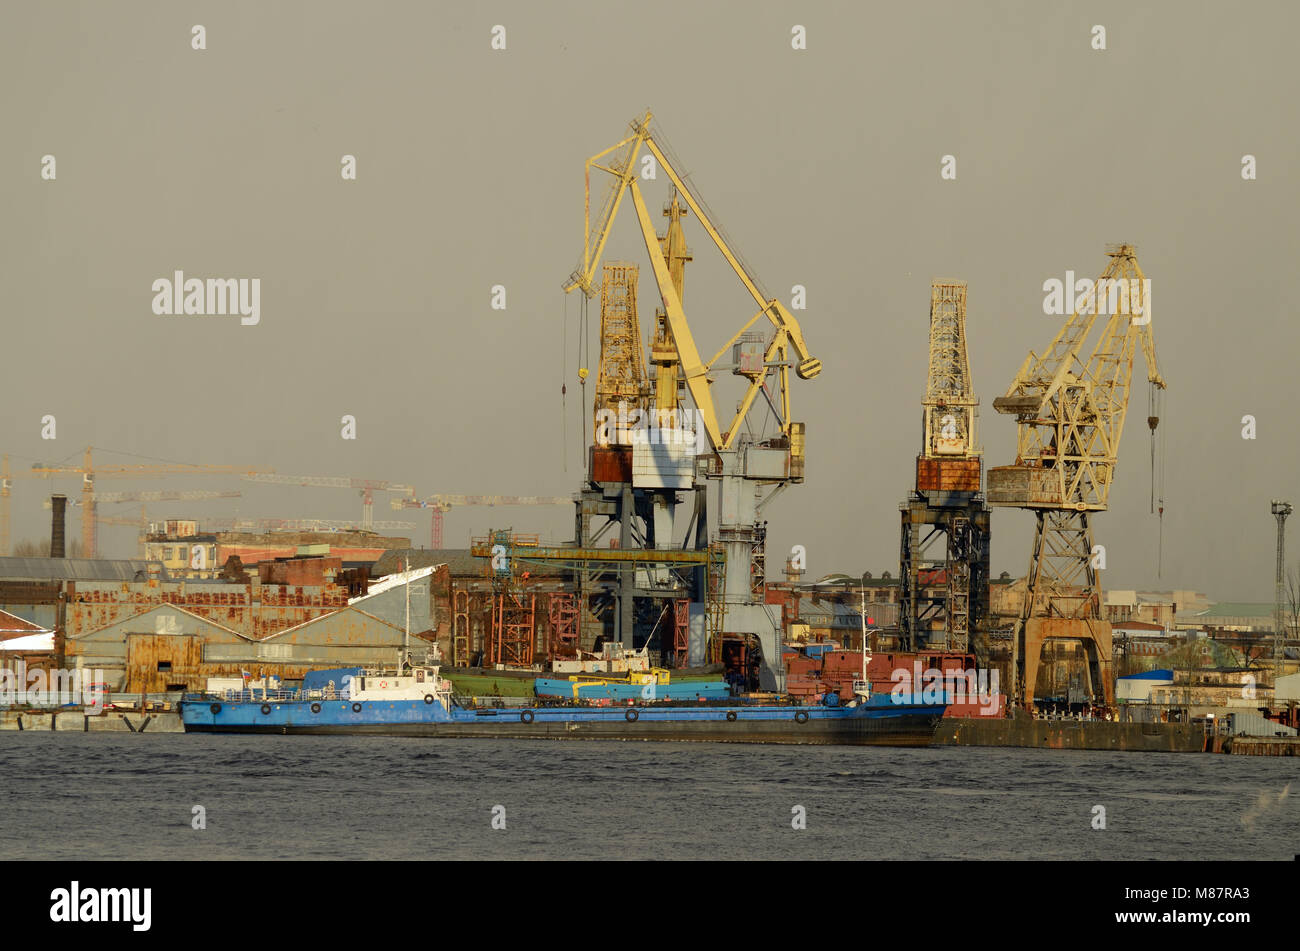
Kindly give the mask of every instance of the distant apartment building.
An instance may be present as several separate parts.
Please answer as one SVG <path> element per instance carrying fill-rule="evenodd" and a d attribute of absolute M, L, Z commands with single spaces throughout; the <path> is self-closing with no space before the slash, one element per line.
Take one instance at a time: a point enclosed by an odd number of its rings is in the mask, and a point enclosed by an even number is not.
<path fill-rule="evenodd" d="M 1225 631 L 1270 633 L 1276 628 L 1275 607 L 1272 603 L 1246 602 L 1218 602 L 1203 610 L 1181 613 L 1177 619 L 1180 626 L 1204 628 Z"/>
<path fill-rule="evenodd" d="M 1211 605 L 1209 598 L 1202 593 L 1191 590 L 1149 591 L 1114 589 L 1105 592 L 1102 606 L 1103 618 L 1113 623 L 1132 621 L 1156 624 L 1167 630 L 1174 630 L 1178 615 L 1195 613 L 1209 609 Z"/>
<path fill-rule="evenodd" d="M 220 576 L 221 566 L 218 560 L 217 538 L 215 534 L 201 534 L 197 521 L 190 519 L 167 519 L 161 526 L 153 525 L 145 537 L 145 560 L 162 562 L 171 578 L 211 579 Z"/>
<path fill-rule="evenodd" d="M 1129 659 L 1140 658 L 1157 658 L 1183 643 L 1183 636 L 1173 634 L 1164 625 L 1152 622 L 1133 620 L 1112 621 L 1112 642 L 1117 658 L 1121 655 Z"/>

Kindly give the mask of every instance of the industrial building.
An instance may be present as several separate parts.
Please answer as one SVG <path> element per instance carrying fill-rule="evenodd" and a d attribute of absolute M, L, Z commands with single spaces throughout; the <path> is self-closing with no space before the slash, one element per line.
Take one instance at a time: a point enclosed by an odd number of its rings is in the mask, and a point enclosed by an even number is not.
<path fill-rule="evenodd" d="M 209 678 L 277 677 L 283 680 L 300 680 L 309 669 L 391 664 L 406 642 L 404 628 L 351 605 L 256 640 L 174 604 L 163 604 L 66 640 L 68 666 L 101 671 L 111 691 L 127 693 L 172 693 L 202 691 Z M 419 647 L 424 639 L 416 633 L 410 643 Z"/>
<path fill-rule="evenodd" d="M 144 536 L 145 559 L 163 564 L 172 577 L 200 580 L 219 578 L 231 557 L 237 558 L 242 566 L 297 556 L 304 549 L 327 547 L 330 554 L 351 567 L 374 564 L 385 552 L 397 549 L 410 549 L 410 538 L 386 536 L 363 530 L 327 532 L 295 531 L 248 532 L 240 531 L 204 531 L 198 519 L 169 519 Z"/>
<path fill-rule="evenodd" d="M 584 330 L 598 300 L 599 346 L 592 398 L 586 400 L 587 357 L 578 372 L 590 421 L 586 466 L 572 497 L 417 495 L 412 485 L 382 480 L 285 475 L 254 467 L 97 464 L 88 447 L 80 465 L 38 465 L 14 478 L 81 477 L 82 538 L 93 554 L 100 503 L 143 500 L 147 493 L 99 493 L 96 478 L 228 472 L 254 483 L 360 492 L 361 527 L 330 531 L 229 531 L 216 520 L 169 519 L 143 534 L 143 560 L 64 559 L 64 496 L 54 495 L 50 559 L 0 558 L 0 608 L 54 635 L 53 654 L 78 665 L 103 667 L 119 689 L 155 692 L 193 689 L 203 678 L 265 671 L 293 680 L 312 666 L 385 661 L 409 635 L 456 667 L 534 668 L 612 643 L 649 651 L 653 663 L 677 668 L 717 664 L 742 673 L 750 689 L 784 690 L 786 648 L 826 642 L 879 650 L 962 654 L 1001 673 L 1017 705 L 1111 703 L 1116 677 L 1196 653 L 1204 670 L 1254 669 L 1270 632 L 1278 675 L 1287 654 L 1279 605 L 1213 605 L 1199 592 L 1102 591 L 1091 519 L 1108 507 L 1139 351 L 1146 368 L 1153 453 L 1161 389 L 1151 327 L 1127 312 L 1083 308 L 1068 316 L 1047 348 L 1029 355 L 993 409 L 1015 418 L 1017 440 L 1014 464 L 985 468 L 977 430 L 978 405 L 967 353 L 967 283 L 943 280 L 930 284 L 928 370 L 920 402 L 920 440 L 900 507 L 899 562 L 878 576 L 833 575 L 807 582 L 792 560 L 784 581 L 768 579 L 766 506 L 807 477 L 806 427 L 790 406 L 795 379 L 811 381 L 822 371 L 794 314 L 758 283 L 646 114 L 633 120 L 625 138 L 587 160 L 584 244 L 564 291 L 577 291 Z M 706 360 L 684 308 L 688 220 L 697 223 L 750 298 L 733 334 Z M 459 549 L 442 548 L 441 515 L 451 506 L 497 504 L 574 504 L 573 537 L 557 544 L 499 528 Z M 991 577 L 992 511 L 1000 506 L 1032 511 L 1036 529 L 1024 577 Z M 618 209 L 632 206 L 649 261 L 653 316 L 642 329 L 641 268 L 632 262 L 603 260 Z M 373 495 L 390 492 L 393 508 L 430 510 L 431 549 L 374 532 Z M 1132 244 L 1110 246 L 1101 280 L 1133 288 L 1132 312 L 1142 314 L 1146 282 Z M 656 230 L 636 167 L 651 158 L 667 179 L 663 231 Z M 6 459 L 0 544 L 7 545 L 9 470 Z M 592 171 L 609 176 L 604 201 L 592 200 Z M 1279 567 L 1287 503 L 1277 502 Z"/>

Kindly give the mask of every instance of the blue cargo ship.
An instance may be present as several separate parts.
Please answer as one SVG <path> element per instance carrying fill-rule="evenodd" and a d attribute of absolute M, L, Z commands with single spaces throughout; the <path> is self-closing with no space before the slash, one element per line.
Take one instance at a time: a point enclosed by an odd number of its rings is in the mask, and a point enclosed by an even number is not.
<path fill-rule="evenodd" d="M 403 667 L 399 670 L 347 668 L 309 672 L 298 691 L 253 690 L 184 701 L 182 719 L 186 732 L 298 734 L 366 734 L 435 737 L 484 737 L 530 739 L 612 739 L 763 743 L 925 746 L 931 742 L 946 705 L 897 703 L 890 694 L 865 694 L 843 704 L 833 695 L 821 704 L 721 702 L 636 702 L 620 706 L 588 706 L 569 702 L 550 705 L 481 708 L 460 706 L 437 666 Z"/>

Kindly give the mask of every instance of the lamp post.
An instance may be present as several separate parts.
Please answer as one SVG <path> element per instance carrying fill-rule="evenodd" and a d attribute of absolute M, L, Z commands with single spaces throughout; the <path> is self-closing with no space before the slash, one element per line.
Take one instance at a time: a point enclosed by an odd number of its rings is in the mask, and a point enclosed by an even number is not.
<path fill-rule="evenodd" d="M 1271 511 L 1277 521 L 1276 569 L 1275 584 L 1275 627 L 1273 651 L 1274 657 L 1274 682 L 1284 674 L 1285 629 L 1284 598 L 1285 557 L 1284 552 L 1284 527 L 1286 518 L 1293 512 L 1293 505 L 1287 501 L 1271 500 Z"/>
<path fill-rule="evenodd" d="M 867 572 L 864 572 L 860 582 L 861 639 L 861 680 L 854 684 L 854 693 L 864 701 L 870 697 L 871 691 L 868 675 L 868 664 L 870 653 L 870 649 L 868 645 L 867 620 L 865 594 Z"/>

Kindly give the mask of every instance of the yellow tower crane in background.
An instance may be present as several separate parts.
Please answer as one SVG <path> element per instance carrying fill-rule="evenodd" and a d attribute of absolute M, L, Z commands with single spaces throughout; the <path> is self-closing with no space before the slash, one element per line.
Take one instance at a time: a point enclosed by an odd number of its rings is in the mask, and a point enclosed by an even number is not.
<path fill-rule="evenodd" d="M 415 490 L 412 486 L 383 480 L 373 480 L 344 477 L 309 475 L 284 475 L 268 470 L 244 472 L 243 477 L 246 481 L 268 484 L 295 485 L 302 487 L 314 487 L 356 489 L 362 500 L 362 518 L 359 526 L 362 530 L 371 531 L 376 527 L 373 516 L 373 493 L 380 490 L 414 497 Z"/>
<path fill-rule="evenodd" d="M 96 509 L 94 520 L 99 525 L 130 526 L 138 527 L 137 549 L 139 558 L 146 557 L 145 542 L 149 528 L 145 506 L 141 505 L 139 518 L 98 515 L 98 506 L 123 502 L 196 501 L 237 498 L 243 494 L 234 490 L 186 490 L 180 491 L 158 490 L 132 492 L 94 492 L 92 500 Z M 84 498 L 80 500 L 70 500 L 69 505 L 82 506 L 87 503 Z M 45 499 L 41 506 L 47 510 L 52 508 L 51 500 Z M 83 510 L 83 522 L 86 515 Z"/>
<path fill-rule="evenodd" d="M 441 550 L 443 546 L 443 513 L 455 507 L 485 506 L 489 507 L 500 506 L 571 505 L 574 501 L 568 497 L 437 494 L 420 499 L 407 497 L 390 500 L 391 508 L 395 510 L 422 508 L 431 510 L 431 525 L 430 546 L 432 550 Z"/>
<path fill-rule="evenodd" d="M 1157 367 L 1151 325 L 1151 287 L 1139 265 L 1132 244 L 1108 247 L 1109 265 L 1073 311 L 1043 356 L 1031 352 L 1005 395 L 993 400 L 996 411 L 1016 416 L 1019 427 L 1016 464 L 988 471 L 988 500 L 991 505 L 1025 508 L 1036 512 L 1036 530 L 1024 601 L 1016 633 L 1014 669 L 1018 699 L 1031 707 L 1044 641 L 1060 638 L 1081 640 L 1090 654 L 1094 696 L 1100 686 L 1108 705 L 1113 703 L 1111 624 L 1101 618 L 1101 590 L 1097 573 L 1104 565 L 1104 549 L 1093 545 L 1091 514 L 1107 509 L 1127 409 L 1135 352 L 1140 343 L 1153 393 L 1166 387 Z M 1104 318 L 1100 338 L 1088 356 L 1083 349 L 1100 316 Z M 1148 421 L 1153 434 L 1159 420 L 1154 409 Z"/>
<path fill-rule="evenodd" d="M 133 478 L 183 474 L 202 475 L 229 473 L 251 474 L 255 471 L 268 472 L 264 469 L 240 466 L 167 463 L 120 465 L 96 465 L 92 459 L 92 447 L 87 447 L 84 452 L 83 464 L 79 466 L 61 465 L 33 465 L 28 474 L 46 478 L 76 474 L 82 476 L 81 517 L 83 558 L 97 558 L 97 532 L 95 479 L 100 478 Z M 0 518 L 7 530 L 9 521 L 7 487 L 0 503 L 3 507 Z"/>

